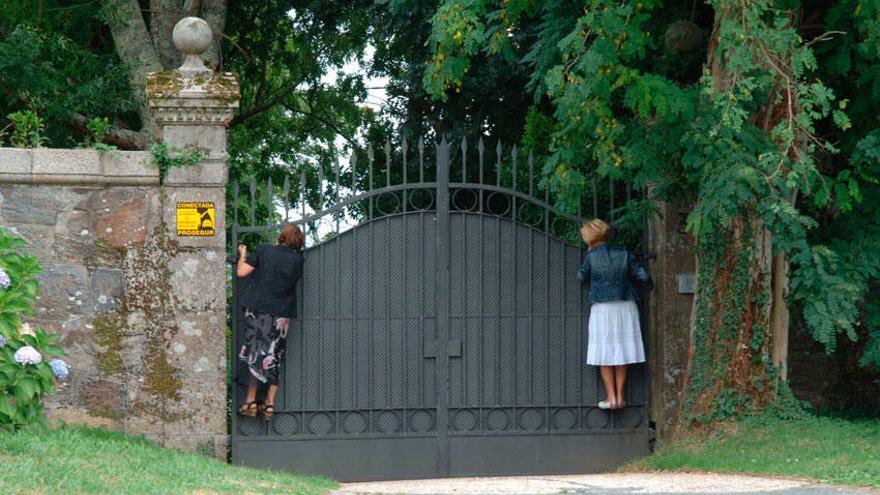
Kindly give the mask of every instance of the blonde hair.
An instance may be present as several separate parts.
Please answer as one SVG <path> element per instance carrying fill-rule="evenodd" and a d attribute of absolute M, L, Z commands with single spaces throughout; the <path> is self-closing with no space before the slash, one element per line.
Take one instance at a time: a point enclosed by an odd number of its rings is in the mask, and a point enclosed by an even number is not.
<path fill-rule="evenodd" d="M 580 231 L 583 240 L 590 246 L 607 241 L 611 233 L 611 228 L 607 223 L 602 220 L 597 218 L 584 223 Z"/>

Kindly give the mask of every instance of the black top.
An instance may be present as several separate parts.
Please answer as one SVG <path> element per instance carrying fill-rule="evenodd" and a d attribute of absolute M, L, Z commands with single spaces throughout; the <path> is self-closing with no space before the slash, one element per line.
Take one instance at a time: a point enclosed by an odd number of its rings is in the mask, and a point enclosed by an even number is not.
<path fill-rule="evenodd" d="M 256 248 L 255 252 L 249 253 L 245 261 L 256 269 L 245 281 L 245 289 L 241 298 L 241 306 L 277 317 L 295 317 L 297 313 L 296 285 L 302 277 L 303 271 L 303 256 L 302 252 L 280 245 L 261 245 Z"/>

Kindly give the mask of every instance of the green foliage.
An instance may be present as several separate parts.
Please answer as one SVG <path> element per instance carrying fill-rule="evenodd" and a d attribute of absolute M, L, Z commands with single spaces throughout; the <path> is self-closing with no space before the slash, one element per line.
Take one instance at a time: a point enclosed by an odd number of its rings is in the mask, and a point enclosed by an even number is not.
<path fill-rule="evenodd" d="M 530 149 L 539 130 L 553 129 L 550 144 L 543 156 L 545 180 L 560 207 L 573 212 L 591 186 L 592 174 L 631 181 L 638 186 L 653 184 L 654 200 L 670 200 L 694 205 L 687 227 L 707 247 L 739 218 L 763 226 L 773 234 L 774 250 L 784 250 L 792 264 L 792 299 L 803 306 L 810 330 L 830 350 L 841 331 L 855 339 L 859 325 L 869 326 L 864 363 L 876 362 L 875 327 L 871 324 L 875 303 L 866 297 L 872 282 L 876 284 L 880 220 L 875 214 L 878 152 L 870 131 L 879 128 L 875 109 L 880 102 L 879 1 L 845 1 L 827 5 L 779 4 L 766 0 L 746 4 L 716 0 L 707 3 L 591 0 L 578 10 L 565 1 L 510 0 L 503 2 L 447 0 L 434 12 L 422 87 L 440 101 L 451 100 L 455 89 L 467 86 L 482 57 L 505 52 L 512 68 L 528 70 L 535 105 L 525 120 Z M 693 53 L 679 53 L 660 46 L 667 27 L 685 10 L 701 31 L 715 36 Z M 806 15 L 823 19 L 828 34 L 811 40 L 794 20 Z M 543 122 L 534 112 L 553 119 L 552 124 Z M 634 204 L 645 215 L 653 208 Z"/>
<path fill-rule="evenodd" d="M 4 229 L 0 227 L 0 267 L 10 280 L 7 288 L 0 287 L 0 334 L 5 342 L 0 348 L 0 429 L 45 422 L 42 412 L 42 400 L 54 391 L 53 372 L 47 361 L 52 357 L 63 356 L 64 352 L 57 344 L 58 334 L 47 334 L 41 327 L 30 331 L 24 326 L 22 318 L 33 314 L 33 305 L 39 291 L 36 276 L 40 270 L 37 258 L 21 251 L 27 245 L 24 240 L 11 235 Z M 27 345 L 41 354 L 42 360 L 36 364 L 21 364 L 15 359 L 16 352 Z"/>
<path fill-rule="evenodd" d="M 10 142 L 14 148 L 37 148 L 42 146 L 46 141 L 44 134 L 45 125 L 43 120 L 36 112 L 28 110 L 11 113 L 7 117 L 11 122 L 12 130 L 10 134 Z"/>
<path fill-rule="evenodd" d="M 73 9 L 58 10 L 58 7 L 69 7 L 68 2 L 61 0 L 47 0 L 42 2 L 45 12 L 42 17 L 38 17 L 38 11 L 30 0 L 10 0 L 5 2 L 0 13 L 0 85 L 4 90 L 0 95 L 0 116 L 23 111 L 36 111 L 44 120 L 45 128 L 43 136 L 47 145 L 62 148 L 75 139 L 72 122 L 75 115 L 105 115 L 131 122 L 133 106 L 125 69 L 114 59 L 112 42 L 105 29 L 94 17 L 97 5 L 85 4 Z"/>
<path fill-rule="evenodd" d="M 160 171 L 160 181 L 163 182 L 172 167 L 186 167 L 195 165 L 201 162 L 206 156 L 202 151 L 186 149 L 177 149 L 163 142 L 156 143 L 151 146 L 152 162 Z"/>
<path fill-rule="evenodd" d="M 9 494 L 37 493 L 94 494 L 119 493 L 146 495 L 159 495 L 189 493 L 206 493 L 230 495 L 245 493 L 259 494 L 322 495 L 338 487 L 333 480 L 298 475 L 278 470 L 262 470 L 233 465 L 204 455 L 163 447 L 142 437 L 96 428 L 62 426 L 52 429 L 30 427 L 14 432 L 0 430 L 0 455 L 4 460 L 4 472 L 0 479 L 0 493 Z M 216 449 L 212 442 L 203 449 L 217 455 Z"/>
<path fill-rule="evenodd" d="M 781 418 L 774 410 L 731 424 L 725 430 L 708 437 L 700 432 L 660 445 L 655 453 L 628 466 L 623 470 L 701 471 L 756 474 L 812 479 L 824 483 L 880 487 L 880 420 L 875 418 L 858 420 L 840 419 L 798 413 L 796 419 Z"/>

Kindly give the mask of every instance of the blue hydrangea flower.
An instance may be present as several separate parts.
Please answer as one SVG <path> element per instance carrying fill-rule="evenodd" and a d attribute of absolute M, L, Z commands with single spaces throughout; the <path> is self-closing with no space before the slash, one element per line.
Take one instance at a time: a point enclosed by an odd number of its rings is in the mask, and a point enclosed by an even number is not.
<path fill-rule="evenodd" d="M 23 346 L 16 351 L 14 355 L 14 360 L 18 363 L 24 365 L 30 364 L 33 365 L 39 364 L 42 360 L 42 355 L 36 349 L 31 346 Z"/>
<path fill-rule="evenodd" d="M 0 285 L 3 289 L 7 289 L 10 285 L 11 284 L 11 280 L 8 274 L 1 268 L 0 269 Z"/>
<path fill-rule="evenodd" d="M 0 347 L 2 347 L 6 345 L 7 341 L 5 337 L 1 335 L 0 336 Z"/>
<path fill-rule="evenodd" d="M 55 377 L 59 379 L 65 379 L 69 374 L 69 367 L 67 363 L 62 360 L 56 358 L 49 361 L 48 365 L 49 364 Z"/>

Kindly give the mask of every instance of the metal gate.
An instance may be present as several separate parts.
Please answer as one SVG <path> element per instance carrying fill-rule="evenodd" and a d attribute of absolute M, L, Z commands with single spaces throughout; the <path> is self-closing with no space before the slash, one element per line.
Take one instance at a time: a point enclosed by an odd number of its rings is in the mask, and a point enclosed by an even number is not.
<path fill-rule="evenodd" d="M 575 276 L 583 252 L 577 233 L 581 218 L 554 210 L 545 191 L 538 199 L 532 156 L 520 163 L 514 147 L 505 159 L 499 143 L 491 166 L 482 140 L 471 149 L 464 140 L 454 154 L 445 139 L 435 146 L 435 162 L 427 165 L 424 142 L 410 149 L 405 141 L 396 153 L 386 144 L 383 185 L 375 187 L 375 155 L 369 149 L 367 170 L 358 174 L 356 155 L 345 172 L 336 167 L 332 178 L 318 177 L 321 192 L 314 212 L 306 211 L 306 176 L 301 176 L 292 200 L 302 205 L 297 220 L 310 238 L 301 285 L 299 314 L 289 335 L 285 367 L 273 420 L 233 417 L 231 441 L 233 463 L 328 476 L 345 481 L 449 476 L 595 472 L 615 466 L 648 451 L 647 365 L 631 367 L 624 410 L 610 412 L 594 407 L 604 395 L 596 368 L 585 365 L 587 300 Z M 250 182 L 251 225 L 239 226 L 237 198 L 234 204 L 233 243 L 256 235 L 268 242 L 283 224 L 254 225 L 256 183 Z M 613 214 L 614 197 L 632 196 L 627 185 L 611 182 L 602 202 L 594 180 L 593 213 Z M 291 203 L 289 181 L 285 181 L 280 203 L 270 181 L 265 190 L 273 212 Z M 233 295 L 233 326 L 238 329 L 237 283 Z M 644 297 L 641 301 L 643 332 L 647 331 Z M 243 389 L 235 389 L 235 406 L 242 401 Z M 339 224 L 357 223 L 344 231 Z"/>

